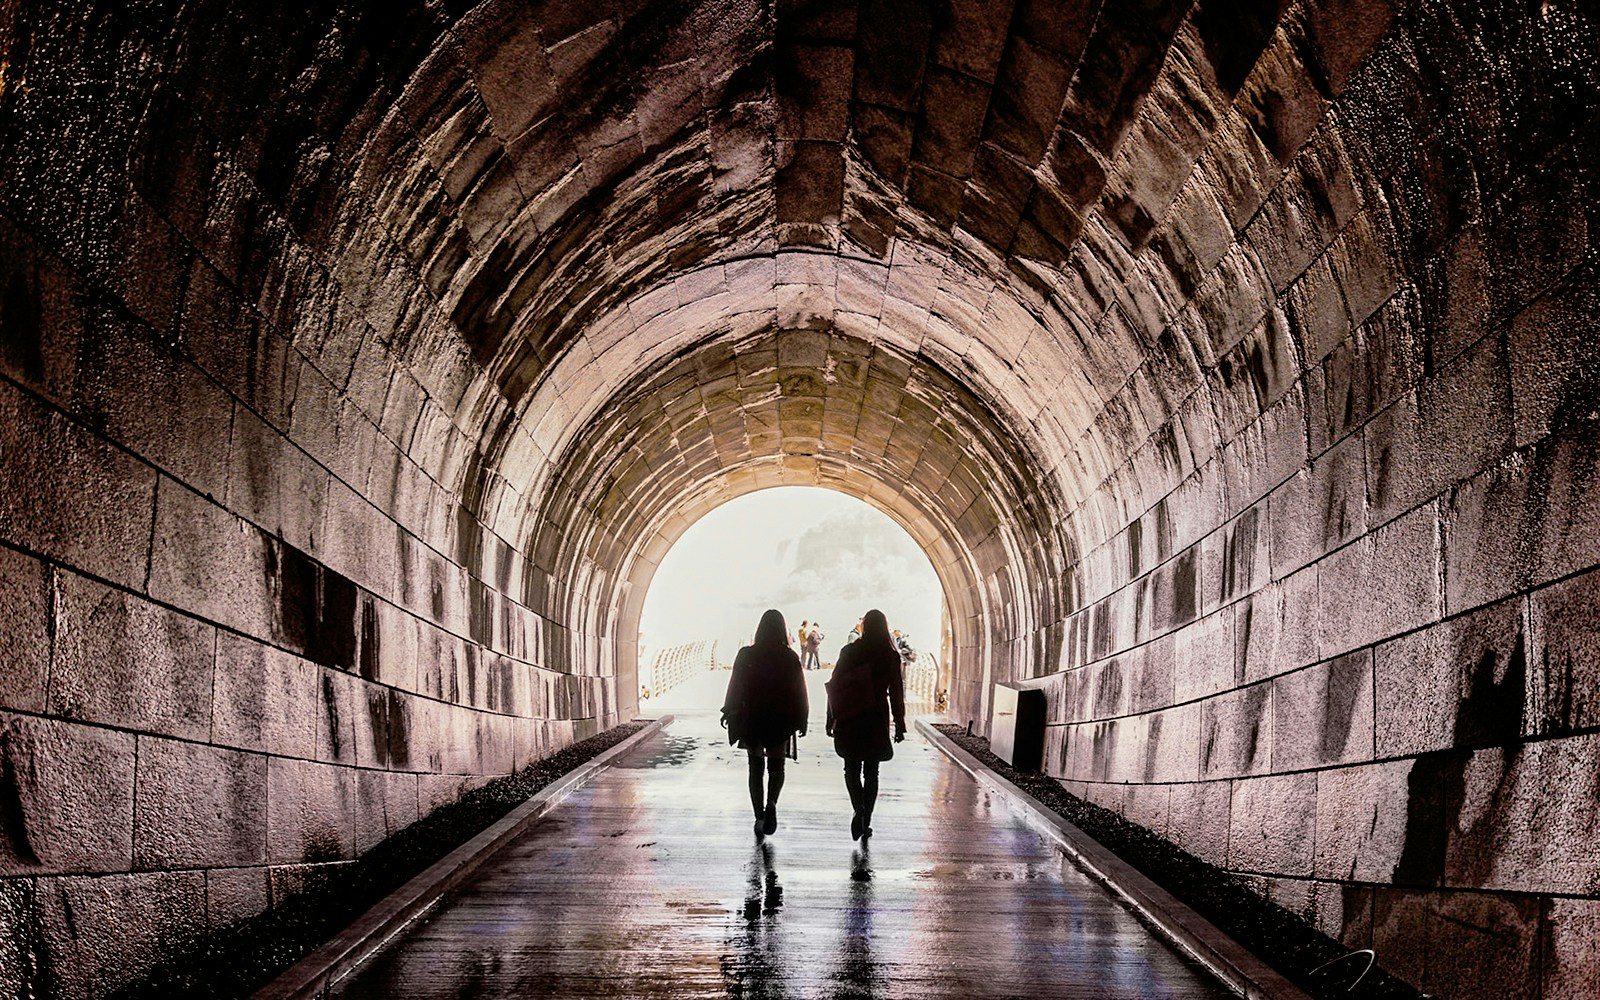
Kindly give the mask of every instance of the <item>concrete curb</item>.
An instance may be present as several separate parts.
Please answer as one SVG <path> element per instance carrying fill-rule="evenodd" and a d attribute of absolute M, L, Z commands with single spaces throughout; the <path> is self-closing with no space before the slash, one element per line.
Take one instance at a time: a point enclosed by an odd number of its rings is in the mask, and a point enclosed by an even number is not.
<path fill-rule="evenodd" d="M 320 996 L 431 909 L 451 889 L 466 879 L 488 858 L 618 758 L 674 721 L 674 716 L 666 715 L 540 790 L 509 813 L 396 890 L 315 951 L 298 962 L 254 994 L 255 1000 L 296 1000 Z"/>
<path fill-rule="evenodd" d="M 1310 1000 L 1310 996 L 1199 914 L 1146 877 L 1080 829 L 995 772 L 923 720 L 917 720 L 917 727 L 936 747 L 983 786 L 1001 795 L 1034 829 L 1054 842 L 1080 869 L 1127 902 L 1153 928 L 1216 975 L 1232 992 L 1249 1000 Z"/>

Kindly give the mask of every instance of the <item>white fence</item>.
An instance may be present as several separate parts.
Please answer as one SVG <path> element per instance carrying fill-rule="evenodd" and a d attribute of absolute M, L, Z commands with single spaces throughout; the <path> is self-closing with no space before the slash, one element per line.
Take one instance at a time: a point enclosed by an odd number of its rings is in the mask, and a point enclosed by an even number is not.
<path fill-rule="evenodd" d="M 655 653 L 647 672 L 640 679 L 640 695 L 642 699 L 659 697 L 685 681 L 694 674 L 714 667 L 717 642 L 713 640 L 702 640 L 663 648 Z"/>
<path fill-rule="evenodd" d="M 904 662 L 904 683 L 908 714 L 936 714 L 943 711 L 943 706 L 938 703 L 938 685 L 939 671 L 937 658 L 930 650 L 919 650 L 914 661 Z"/>

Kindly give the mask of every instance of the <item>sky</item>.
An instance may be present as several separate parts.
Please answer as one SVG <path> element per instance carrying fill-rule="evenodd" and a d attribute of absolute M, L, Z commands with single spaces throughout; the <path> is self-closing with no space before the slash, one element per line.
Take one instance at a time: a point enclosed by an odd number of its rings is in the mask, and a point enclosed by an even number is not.
<path fill-rule="evenodd" d="M 809 487 L 777 487 L 745 495 L 714 509 L 691 526 L 667 554 L 650 585 L 641 619 L 641 639 L 647 650 L 707 638 L 717 640 L 718 662 L 730 663 L 739 646 L 749 643 L 762 613 L 772 606 L 783 612 L 791 635 L 802 619 L 821 621 L 824 634 L 820 659 L 831 662 L 859 616 L 874 606 L 884 612 L 891 628 L 908 632 L 916 648 L 937 650 L 941 591 L 930 562 L 915 541 L 888 516 L 861 501 L 833 491 Z"/>

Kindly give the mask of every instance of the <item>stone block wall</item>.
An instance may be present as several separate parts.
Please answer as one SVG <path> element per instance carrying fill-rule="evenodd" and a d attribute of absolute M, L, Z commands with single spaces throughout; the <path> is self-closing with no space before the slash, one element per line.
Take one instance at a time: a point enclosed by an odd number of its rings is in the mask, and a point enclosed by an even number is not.
<path fill-rule="evenodd" d="M 271 95 L 289 101 L 294 69 L 260 58 L 328 35 L 330 24 L 255 24 L 253 45 L 229 29 L 241 21 L 219 8 L 170 25 L 91 5 L 34 5 L 7 10 L 0 73 L 0 713 L 0 996 L 101 996 L 204 933 L 260 912 L 462 792 L 619 720 L 616 681 L 597 660 L 574 661 L 563 624 L 526 597 L 537 569 L 463 500 L 459 452 L 471 447 L 449 418 L 475 368 L 464 348 L 435 350 L 431 370 L 415 370 L 394 351 L 396 309 L 424 310 L 420 273 L 351 267 L 297 205 L 275 161 Z M 229 97 L 226 75 L 255 74 Z"/>
<path fill-rule="evenodd" d="M 469 785 L 632 711 L 635 616 L 651 566 L 692 517 L 730 495 L 785 481 L 833 486 L 890 510 L 930 550 L 952 610 L 952 713 L 983 726 L 992 682 L 1026 680 L 1052 692 L 1051 773 L 1255 884 L 1436 994 L 1580 996 L 1593 986 L 1594 860 L 1578 835 L 1593 818 L 1595 509 L 1597 104 L 1600 33 L 1585 7 L 1394 0 L 900 5 L 478 3 L 265 8 L 203 0 L 169 10 L 27 0 L 0 11 L 0 598 L 0 855 L 1 986 L 78 995 L 128 976 L 205 928 L 255 911 Z"/>
<path fill-rule="evenodd" d="M 1289 110 L 1249 106 L 1275 75 L 1313 73 L 1306 23 L 1281 26 L 1232 105 L 1241 129 L 1222 128 L 1196 162 L 1165 223 L 1178 261 L 1203 250 L 1182 219 L 1206 215 L 1225 228 L 1190 305 L 1165 329 L 1195 347 L 1200 420 L 1180 413 L 1110 474 L 1072 517 L 1082 544 L 1083 605 L 1066 618 L 1060 671 L 1033 680 L 1052 698 L 1047 768 L 1073 791 L 1248 879 L 1259 892 L 1436 996 L 1580 998 L 1596 988 L 1592 934 L 1600 904 L 1600 783 L 1595 603 L 1600 597 L 1599 371 L 1593 134 L 1555 121 L 1593 103 L 1593 91 L 1562 90 L 1555 82 L 1595 35 L 1556 11 L 1480 11 L 1421 3 L 1399 5 L 1339 90 L 1323 87 L 1302 143 L 1272 151 Z M 1224 183 L 1244 144 L 1265 143 L 1286 169 L 1278 183 L 1247 192 Z M 1173 440 L 1191 460 L 1170 461 Z"/>

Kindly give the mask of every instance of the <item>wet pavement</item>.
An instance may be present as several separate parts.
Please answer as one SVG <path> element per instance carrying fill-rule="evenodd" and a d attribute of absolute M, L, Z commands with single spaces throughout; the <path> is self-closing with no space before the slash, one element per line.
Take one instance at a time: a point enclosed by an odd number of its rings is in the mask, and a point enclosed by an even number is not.
<path fill-rule="evenodd" d="M 779 832 L 759 843 L 753 835 L 742 751 L 729 747 L 715 717 L 727 673 L 700 676 L 647 711 L 675 712 L 679 720 L 590 782 L 333 991 L 339 997 L 617 997 L 878 998 L 920 997 L 1207 998 L 1231 995 L 1202 970 L 1160 940 L 922 739 L 910 735 L 884 767 L 873 838 L 852 842 L 841 765 L 821 731 L 822 673 L 809 673 L 814 718 L 779 802 Z"/>

